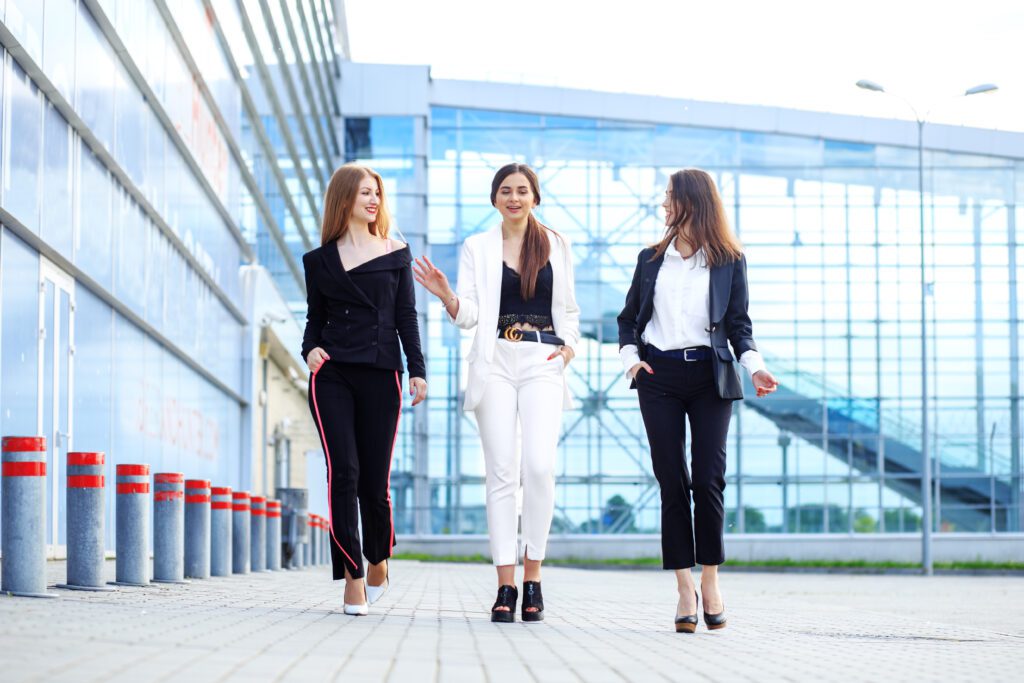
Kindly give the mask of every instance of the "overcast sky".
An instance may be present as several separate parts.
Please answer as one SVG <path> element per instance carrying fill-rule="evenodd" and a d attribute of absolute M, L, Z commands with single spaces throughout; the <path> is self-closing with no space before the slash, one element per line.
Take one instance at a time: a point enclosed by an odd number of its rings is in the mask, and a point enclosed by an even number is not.
<path fill-rule="evenodd" d="M 853 84 L 860 78 L 870 79 L 913 102 L 923 113 L 934 105 L 929 121 L 1024 132 L 1024 0 L 859 0 L 853 3 L 836 0 L 356 0 L 345 0 L 352 59 L 359 62 L 431 65 L 432 77 L 486 80 L 660 95 L 710 101 L 755 104 L 893 118 L 913 118 L 906 106 L 894 98 L 857 89 Z M 963 98 L 956 96 L 979 82 L 999 84 L 1000 92 Z"/>

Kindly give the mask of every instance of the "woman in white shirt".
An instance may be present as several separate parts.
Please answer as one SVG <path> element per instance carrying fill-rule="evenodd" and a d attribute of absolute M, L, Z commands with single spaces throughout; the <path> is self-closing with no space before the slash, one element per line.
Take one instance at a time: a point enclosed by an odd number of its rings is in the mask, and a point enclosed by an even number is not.
<path fill-rule="evenodd" d="M 778 383 L 767 370 L 753 340 L 747 293 L 746 262 L 740 244 L 730 228 L 712 177 L 700 169 L 685 169 L 671 175 L 664 200 L 666 231 L 662 241 L 641 251 L 623 310 L 618 317 L 620 357 L 638 397 L 651 451 L 654 473 L 661 487 L 663 567 L 676 571 L 679 594 L 675 623 L 676 632 L 695 632 L 698 600 L 690 568 L 702 564 L 701 587 L 705 623 L 711 630 L 722 628 L 727 624 L 716 569 L 725 561 L 723 532 L 726 442 L 733 401 L 743 398 L 737 363 L 749 372 L 759 397 L 775 391 Z M 687 470 L 684 449 L 686 416 L 690 421 L 692 449 L 691 472 Z"/>
<path fill-rule="evenodd" d="M 440 299 L 453 322 L 462 329 L 477 329 L 467 358 L 469 368 L 464 410 L 475 412 L 485 460 L 487 517 L 491 551 L 498 577 L 498 596 L 491 613 L 492 622 L 513 622 L 518 595 L 514 575 L 518 558 L 516 496 L 522 485 L 522 542 L 524 558 L 523 621 L 541 621 L 544 613 L 539 579 L 554 507 L 554 467 L 563 409 L 573 405 L 563 376 L 579 338 L 579 309 L 575 300 L 571 250 L 567 239 L 538 222 L 532 211 L 541 201 L 538 177 L 524 164 L 509 164 L 498 170 L 492 182 L 490 199 L 503 218 L 499 226 L 466 239 L 461 250 L 457 291 L 453 292 L 445 275 L 425 258 L 416 260 L 415 278 Z"/>

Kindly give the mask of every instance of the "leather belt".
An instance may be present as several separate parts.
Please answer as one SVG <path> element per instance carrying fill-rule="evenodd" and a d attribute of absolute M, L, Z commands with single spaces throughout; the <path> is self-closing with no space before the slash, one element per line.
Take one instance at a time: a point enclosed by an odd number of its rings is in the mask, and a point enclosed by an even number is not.
<path fill-rule="evenodd" d="M 511 342 L 517 342 L 526 341 L 563 346 L 565 343 L 563 339 L 550 332 L 537 331 L 533 330 L 524 330 L 510 326 L 503 329 L 498 329 L 497 334 L 500 339 L 504 339 Z"/>
<path fill-rule="evenodd" d="M 652 356 L 670 358 L 689 362 L 710 360 L 712 357 L 712 348 L 705 346 L 691 347 L 683 349 L 663 350 L 648 344 L 647 349 L 648 354 Z"/>

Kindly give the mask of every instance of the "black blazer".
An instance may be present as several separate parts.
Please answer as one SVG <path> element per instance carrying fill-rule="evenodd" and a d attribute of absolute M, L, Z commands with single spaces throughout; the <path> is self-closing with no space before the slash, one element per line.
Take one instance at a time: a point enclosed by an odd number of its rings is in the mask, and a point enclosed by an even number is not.
<path fill-rule="evenodd" d="M 737 261 L 712 267 L 709 280 L 709 312 L 711 345 L 714 350 L 712 360 L 719 396 L 724 399 L 735 400 L 743 398 L 742 383 L 735 362 L 745 351 L 757 348 L 752 336 L 752 324 L 748 314 L 748 295 L 745 257 L 741 256 Z M 651 262 L 655 247 L 641 250 L 623 310 L 618 317 L 619 347 L 635 343 L 642 360 L 646 360 L 646 345 L 641 341 L 642 335 L 653 314 L 655 283 L 665 255 Z M 635 379 L 629 388 L 636 388 Z M 731 344 L 734 354 L 727 348 Z"/>
<path fill-rule="evenodd" d="M 333 361 L 368 365 L 401 372 L 403 367 L 399 345 L 399 337 L 407 359 L 410 376 L 425 378 L 426 372 L 420 341 L 411 268 L 412 258 L 408 246 L 373 259 L 349 271 L 343 267 L 336 243 L 332 242 L 303 255 L 308 309 L 301 354 L 304 360 L 312 349 L 319 346 L 324 349 Z"/>

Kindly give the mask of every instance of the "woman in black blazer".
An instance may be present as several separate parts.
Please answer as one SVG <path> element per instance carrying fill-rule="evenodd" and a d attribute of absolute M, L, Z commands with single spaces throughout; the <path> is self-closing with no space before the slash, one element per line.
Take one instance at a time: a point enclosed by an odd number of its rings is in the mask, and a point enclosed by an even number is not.
<path fill-rule="evenodd" d="M 395 544 L 394 523 L 390 497 L 390 468 L 402 402 L 402 349 L 407 359 L 414 407 L 426 397 L 425 366 L 420 344 L 409 246 L 389 237 L 390 221 L 381 177 L 369 168 L 348 163 L 334 172 L 325 196 L 321 247 L 303 255 L 308 307 L 302 354 L 310 369 L 309 405 L 326 455 L 333 579 L 345 579 L 344 612 L 363 616 L 388 587 L 387 561 Z M 364 586 L 362 556 L 369 561 L 369 572 Z M 359 516 L 362 521 L 363 538 L 359 538 Z"/>
<path fill-rule="evenodd" d="M 748 307 L 746 264 L 739 242 L 730 230 L 715 184 L 707 172 L 688 168 L 672 174 L 665 194 L 666 231 L 662 241 L 641 251 L 625 305 L 618 318 L 620 354 L 632 388 L 636 388 L 651 451 L 654 473 L 661 487 L 663 567 L 676 571 L 679 594 L 675 623 L 676 631 L 693 633 L 696 629 L 698 600 L 690 568 L 700 563 L 705 624 L 712 630 L 724 627 L 726 622 L 716 569 L 725 561 L 723 532 L 726 443 L 733 402 L 744 396 L 736 364 L 745 366 L 759 397 L 774 391 L 778 383 L 765 368 L 753 339 Z M 684 449 L 686 424 L 683 416 L 689 418 L 692 444 L 691 472 L 687 470 Z"/>

